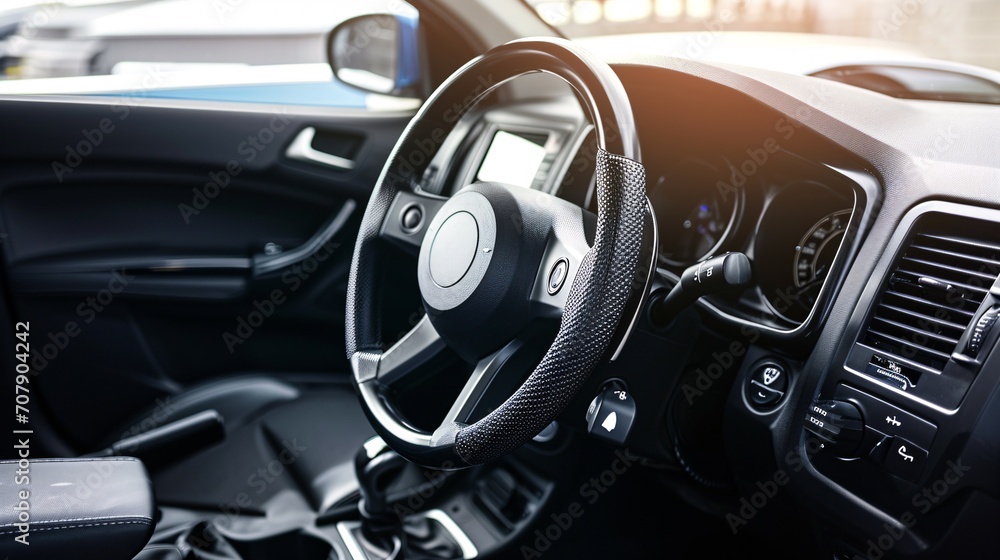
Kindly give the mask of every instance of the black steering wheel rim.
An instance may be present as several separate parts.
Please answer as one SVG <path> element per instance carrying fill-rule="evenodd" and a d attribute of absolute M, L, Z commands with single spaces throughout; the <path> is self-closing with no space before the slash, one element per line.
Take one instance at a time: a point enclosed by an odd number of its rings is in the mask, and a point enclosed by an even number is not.
<path fill-rule="evenodd" d="M 398 141 L 374 189 L 360 228 L 353 259 L 347 296 L 346 345 L 362 405 L 377 432 L 399 453 L 411 461 L 433 468 L 454 469 L 488 462 L 516 449 L 543 429 L 567 404 L 603 356 L 626 309 L 626 301 L 638 272 L 647 205 L 644 174 L 630 105 L 623 86 L 609 66 L 575 44 L 560 38 L 521 39 L 499 46 L 459 69 L 426 101 Z M 594 124 L 598 148 L 597 161 L 598 218 L 594 244 L 581 263 L 570 288 L 559 332 L 544 359 L 518 390 L 501 406 L 474 424 L 443 424 L 433 433 L 421 432 L 405 424 L 386 401 L 377 378 L 383 348 L 379 320 L 378 244 L 380 231 L 395 197 L 415 184 L 446 135 L 471 107 L 499 86 L 519 76 L 543 71 L 559 77 L 573 87 Z"/>

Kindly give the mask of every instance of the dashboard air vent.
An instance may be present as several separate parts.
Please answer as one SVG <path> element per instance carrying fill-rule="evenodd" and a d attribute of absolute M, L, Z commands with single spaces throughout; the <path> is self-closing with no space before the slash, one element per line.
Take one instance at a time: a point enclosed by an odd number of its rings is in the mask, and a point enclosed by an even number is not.
<path fill-rule="evenodd" d="M 918 228 L 884 287 L 880 300 L 869 321 L 864 343 L 893 359 L 899 358 L 920 364 L 939 373 L 943 370 L 968 326 L 975 318 L 976 312 L 988 294 L 1000 271 L 1000 245 L 983 239 L 985 231 L 977 235 L 968 233 L 956 234 L 954 226 L 949 234 L 942 227 Z"/>

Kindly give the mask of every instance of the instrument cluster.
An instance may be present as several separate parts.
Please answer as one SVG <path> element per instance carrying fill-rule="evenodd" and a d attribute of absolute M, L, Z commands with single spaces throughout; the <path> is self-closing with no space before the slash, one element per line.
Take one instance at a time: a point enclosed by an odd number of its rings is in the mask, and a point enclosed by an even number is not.
<path fill-rule="evenodd" d="M 855 193 L 833 169 L 799 159 L 791 154 L 781 153 L 767 166 L 750 175 L 726 158 L 684 158 L 662 169 L 649 169 L 648 194 L 655 213 L 659 232 L 659 265 L 675 274 L 694 263 L 731 251 L 745 252 L 753 263 L 755 282 L 749 290 L 709 300 L 714 306 L 738 318 L 790 330 L 804 323 L 812 313 L 843 245 L 855 212 Z"/>

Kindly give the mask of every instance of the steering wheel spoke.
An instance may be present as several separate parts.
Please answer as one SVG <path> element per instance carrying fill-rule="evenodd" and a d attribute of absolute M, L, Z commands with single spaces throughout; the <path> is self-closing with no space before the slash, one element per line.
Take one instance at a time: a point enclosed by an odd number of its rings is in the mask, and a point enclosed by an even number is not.
<path fill-rule="evenodd" d="M 395 196 L 386 214 L 379 233 L 381 237 L 414 256 L 418 255 L 429 225 L 447 199 L 442 197 L 419 191 L 400 190 Z"/>
<path fill-rule="evenodd" d="M 586 235 L 586 229 L 596 222 L 596 216 L 581 208 L 552 197 L 556 202 L 552 205 L 554 214 L 551 229 L 530 296 L 533 310 L 537 317 L 558 318 L 562 316 L 570 289 L 584 258 L 591 248 Z M 539 195 L 549 197 L 553 195 Z"/>
<path fill-rule="evenodd" d="M 519 352 L 524 353 L 526 343 L 521 339 L 515 339 L 496 352 L 479 361 L 441 425 L 467 424 L 476 419 L 480 418 L 501 404 L 521 383 L 520 377 L 513 370 L 524 361 L 517 359 Z"/>
<path fill-rule="evenodd" d="M 425 367 L 445 352 L 447 346 L 426 315 L 407 334 L 387 350 L 379 356 L 376 374 L 376 378 L 381 385 L 392 386 L 401 382 L 404 378 L 411 377 L 426 369 Z"/>

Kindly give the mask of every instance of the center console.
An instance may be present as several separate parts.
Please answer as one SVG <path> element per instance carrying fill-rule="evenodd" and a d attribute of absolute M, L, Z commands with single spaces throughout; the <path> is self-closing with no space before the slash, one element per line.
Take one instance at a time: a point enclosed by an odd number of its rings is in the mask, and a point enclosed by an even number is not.
<path fill-rule="evenodd" d="M 269 508 L 263 517 L 247 508 L 236 515 L 165 505 L 151 544 L 176 546 L 184 552 L 186 560 L 254 560 L 284 557 L 305 560 L 462 559 L 488 557 L 524 534 L 545 508 L 555 485 L 547 476 L 539 474 L 540 455 L 566 446 L 565 433 L 549 441 L 532 442 L 518 453 L 489 465 L 456 472 L 423 469 L 400 458 L 377 437 L 359 449 L 353 464 L 359 490 L 321 512 L 294 506 Z M 330 475 L 345 465 L 331 467 Z"/>
<path fill-rule="evenodd" d="M 960 540 L 985 519 L 996 519 L 1000 482 L 997 478 L 998 459 L 993 447 L 998 440 L 1000 358 L 993 352 L 1000 330 L 994 328 L 1000 309 L 1000 211 L 932 201 L 915 207 L 903 220 L 885 254 L 885 275 L 871 279 L 851 319 L 834 363 L 802 420 L 803 446 L 817 472 L 867 505 L 882 522 L 855 528 L 871 539 L 840 544 L 845 557 L 891 554 L 919 555 Z"/>

